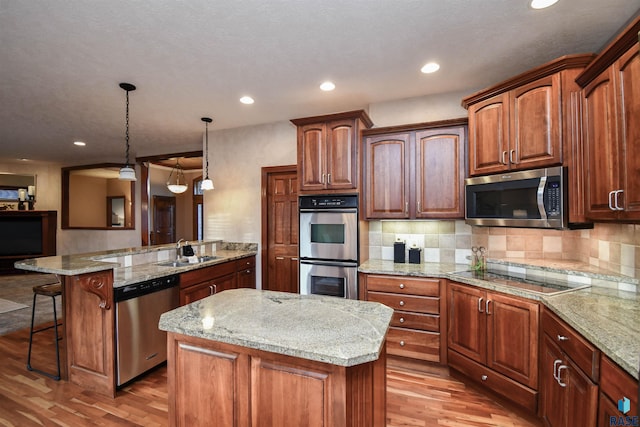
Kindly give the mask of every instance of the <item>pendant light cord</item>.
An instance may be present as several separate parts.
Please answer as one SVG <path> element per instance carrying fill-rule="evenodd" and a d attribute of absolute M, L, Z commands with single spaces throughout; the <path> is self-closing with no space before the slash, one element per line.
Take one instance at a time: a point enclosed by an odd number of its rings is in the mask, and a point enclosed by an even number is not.
<path fill-rule="evenodd" d="M 205 148 L 206 168 L 206 179 L 208 179 L 208 168 L 209 164 L 208 159 L 208 123 L 209 122 L 205 121 Z"/>
<path fill-rule="evenodd" d="M 130 91 L 126 90 L 126 166 L 128 167 L 130 166 L 129 159 L 129 148 L 130 150 L 129 141 L 129 92 Z"/>

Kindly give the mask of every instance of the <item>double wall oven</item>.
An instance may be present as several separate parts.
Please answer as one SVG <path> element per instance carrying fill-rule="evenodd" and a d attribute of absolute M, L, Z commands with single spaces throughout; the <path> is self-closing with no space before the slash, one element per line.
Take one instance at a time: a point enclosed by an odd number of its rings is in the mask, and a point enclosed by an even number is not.
<path fill-rule="evenodd" d="M 299 201 L 299 248 L 300 294 L 311 294 L 328 295 L 351 299 L 358 299 L 357 271 L 358 263 L 358 195 L 323 195 L 321 196 L 300 196 Z"/>

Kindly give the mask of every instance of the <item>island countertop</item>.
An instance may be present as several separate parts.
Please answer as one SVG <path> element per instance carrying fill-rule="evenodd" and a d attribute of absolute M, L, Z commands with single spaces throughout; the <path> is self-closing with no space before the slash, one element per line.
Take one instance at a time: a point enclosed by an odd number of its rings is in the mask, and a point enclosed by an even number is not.
<path fill-rule="evenodd" d="M 159 328 L 168 332 L 206 339 L 341 366 L 349 367 L 376 360 L 380 356 L 393 312 L 391 308 L 378 303 L 343 299 L 329 296 L 307 295 L 249 289 L 236 289 L 222 292 L 163 314 L 160 319 Z"/>

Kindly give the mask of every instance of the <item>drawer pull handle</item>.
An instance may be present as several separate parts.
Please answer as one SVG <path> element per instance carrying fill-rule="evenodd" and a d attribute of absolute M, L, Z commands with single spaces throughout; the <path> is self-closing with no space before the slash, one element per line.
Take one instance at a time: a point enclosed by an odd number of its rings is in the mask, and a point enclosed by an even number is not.
<path fill-rule="evenodd" d="M 404 306 L 405 304 L 405 302 L 404 301 L 400 301 L 399 304 L 400 306 Z"/>
<path fill-rule="evenodd" d="M 400 289 L 404 289 L 405 287 L 405 285 L 401 283 L 399 286 Z"/>
<path fill-rule="evenodd" d="M 485 303 L 485 311 L 487 315 L 491 315 L 491 312 L 489 310 L 489 305 L 491 302 L 491 300 L 487 299 Z"/>
<path fill-rule="evenodd" d="M 557 366 L 562 363 L 562 360 L 558 359 L 554 361 L 553 370 L 553 376 L 556 381 L 558 381 Z"/>
<path fill-rule="evenodd" d="M 568 341 L 569 339 L 570 338 L 565 336 L 559 335 L 557 335 L 558 342 L 559 341 Z"/>
<path fill-rule="evenodd" d="M 400 346 L 405 346 L 405 342 L 404 341 L 400 341 L 399 345 L 400 343 Z"/>
<path fill-rule="evenodd" d="M 400 323 L 404 323 L 405 321 L 405 320 L 402 316 L 399 320 Z"/>
<path fill-rule="evenodd" d="M 284 257 L 279 256 L 274 259 L 278 260 L 284 260 Z"/>
<path fill-rule="evenodd" d="M 478 310 L 480 313 L 484 313 L 484 311 L 482 309 L 482 304 L 483 298 L 479 298 L 478 301 Z"/>
<path fill-rule="evenodd" d="M 482 375 L 481 378 L 482 381 L 486 381 L 488 379 L 487 375 Z"/>

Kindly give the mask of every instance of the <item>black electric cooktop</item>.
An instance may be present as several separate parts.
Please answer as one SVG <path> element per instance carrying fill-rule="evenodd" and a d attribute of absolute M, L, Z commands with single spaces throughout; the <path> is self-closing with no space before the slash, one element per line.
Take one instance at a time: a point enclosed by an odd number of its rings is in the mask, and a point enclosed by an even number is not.
<path fill-rule="evenodd" d="M 536 280 L 500 273 L 488 271 L 483 272 L 469 271 L 464 271 L 460 272 L 455 272 L 454 275 L 463 277 L 476 279 L 498 284 L 517 288 L 532 292 L 550 295 L 590 287 L 590 285 L 582 284 L 578 283 L 562 282 L 550 280 Z"/>

